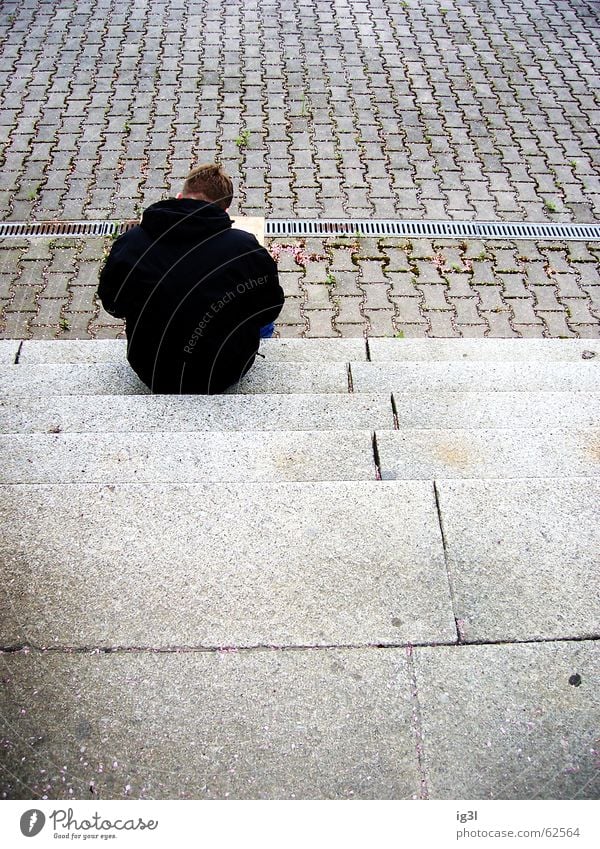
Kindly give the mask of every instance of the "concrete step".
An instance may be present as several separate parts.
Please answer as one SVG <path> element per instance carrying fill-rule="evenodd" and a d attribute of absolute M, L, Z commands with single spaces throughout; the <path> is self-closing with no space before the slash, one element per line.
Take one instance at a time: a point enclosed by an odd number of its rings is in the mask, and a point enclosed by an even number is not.
<path fill-rule="evenodd" d="M 441 391 L 436 393 L 402 392 L 393 394 L 398 429 L 413 428 L 525 428 L 546 426 L 551 428 L 562 427 L 596 427 L 600 421 L 600 392 L 552 392 L 546 391 L 512 392 L 461 391 L 449 392 Z"/>
<path fill-rule="evenodd" d="M 576 361 L 591 354 L 600 359 L 600 339 L 408 339 L 368 338 L 369 357 L 373 361 L 424 361 L 475 360 L 508 362 L 539 361 Z M 71 362 L 76 363 L 123 362 L 126 357 L 126 340 L 40 340 L 19 342 L 8 340 L 0 348 L 0 360 L 5 363 L 12 362 L 20 345 L 19 361 L 25 364 Z M 367 359 L 366 339 L 316 339 L 266 339 L 261 342 L 260 353 L 269 360 L 276 362 L 332 362 L 363 361 Z"/>
<path fill-rule="evenodd" d="M 2 646 L 184 647 L 441 644 L 455 643 L 458 630 L 464 643 L 599 637 L 598 509 L 600 486 L 599 478 L 530 478 L 509 480 L 439 480 L 434 484 L 418 480 L 292 483 L 3 485 L 0 490 L 2 585 L 0 592 L 0 637 Z"/>
<path fill-rule="evenodd" d="M 327 480 L 374 480 L 376 475 L 371 432 L 363 430 L 345 431 L 251 431 L 247 432 L 151 433 L 99 433 L 21 434 L 0 435 L 0 455 L 4 459 L 0 469 L 0 483 L 71 483 L 182 482 L 291 481 Z"/>
<path fill-rule="evenodd" d="M 0 616 L 1 645 L 171 647 L 364 645 L 453 642 L 456 634 L 440 529 L 432 483 L 417 481 L 397 482 L 363 481 L 315 483 L 13 485 L 0 488 L 0 560 L 3 564 Z"/>
<path fill-rule="evenodd" d="M 456 429 L 407 429 L 377 433 L 377 445 L 382 479 L 423 479 L 430 480 L 442 478 L 557 478 L 573 476 L 600 477 L 600 427 L 551 429 L 536 428 Z"/>
<path fill-rule="evenodd" d="M 246 431 L 110 433 L 0 434 L 0 483 L 73 483 L 289 481 L 330 480 L 373 480 L 376 474 L 371 430 L 283 431 Z M 428 429 L 376 432 L 378 458 L 383 480 L 430 480 L 448 478 L 559 478 L 565 476 L 600 477 L 600 428 L 558 429 L 537 428 L 449 429 Z"/>
<path fill-rule="evenodd" d="M 108 799 L 400 799 L 420 797 L 420 769 L 416 751 L 410 666 L 404 649 L 332 649 L 296 651 L 249 651 L 89 653 L 35 652 L 3 656 L 3 675 L 12 685 L 0 687 L 0 713 L 8 725 L 2 737 L 11 757 L 11 771 L 0 771 L 0 788 L 11 798 L 90 799 Z M 36 741 L 34 754 L 29 739 Z"/>
<path fill-rule="evenodd" d="M 19 340 L 0 340 L 0 365 L 8 365 L 14 363 L 20 344 Z"/>
<path fill-rule="evenodd" d="M 122 363 L 107 362 L 103 363 L 60 363 L 22 364 L 0 367 L 0 395 L 63 395 L 150 394 L 148 389 L 137 377 L 126 362 Z M 347 364 L 340 362 L 309 363 L 271 362 L 259 361 L 252 368 L 249 374 L 228 390 L 226 394 L 289 393 L 341 393 L 348 391 L 348 379 Z"/>
<path fill-rule="evenodd" d="M 361 393 L 337 394 L 271 394 L 203 396 L 104 395 L 100 405 L 94 396 L 26 396 L 0 397 L 0 433 L 103 432 L 195 432 L 203 431 L 392 429 L 395 425 L 390 393 L 376 394 Z M 393 393 L 398 429 L 449 428 L 594 427 L 600 420 L 600 392 L 457 392 Z"/>
<path fill-rule="evenodd" d="M 596 478 L 530 479 L 519 480 L 446 480 L 435 483 L 458 627 L 464 642 L 483 642 L 600 637 L 600 549 L 599 530 L 600 480 Z"/>
<path fill-rule="evenodd" d="M 351 368 L 353 391 L 358 392 L 394 392 L 485 391 L 597 391 L 600 387 L 600 360 L 590 359 L 577 362 L 454 362 L 422 362 L 418 363 L 382 362 L 352 363 Z"/>
<path fill-rule="evenodd" d="M 368 342 L 371 361 L 459 361 L 464 360 L 508 362 L 557 361 L 577 361 L 588 358 L 600 360 L 600 339 L 440 339 L 410 339 L 370 338 Z"/>
<path fill-rule="evenodd" d="M 83 363 L 124 362 L 126 358 L 126 340 L 37 340 L 23 342 L 18 361 L 24 364 L 41 363 Z M 364 339 L 316 339 L 266 339 L 261 341 L 260 353 L 271 362 L 341 362 L 366 360 L 366 343 Z M 7 348 L 6 357 L 10 356 L 13 348 Z"/>
<path fill-rule="evenodd" d="M 0 433 L 55 432 L 175 432 L 273 430 L 322 430 L 383 429 L 395 427 L 390 394 L 326 394 L 320 395 L 296 393 L 292 395 L 279 394 L 191 396 L 139 395 L 103 395 L 101 404 L 94 396 L 18 396 L 0 399 Z"/>
<path fill-rule="evenodd" d="M 0 773 L 0 790 L 10 799 L 50 798 L 64 800 L 89 798 L 91 785 L 94 799 L 418 799 L 425 788 L 430 799 L 598 799 L 597 725 L 594 721 L 600 708 L 599 645 L 592 640 L 526 644 L 414 647 L 409 653 L 403 648 L 334 648 L 299 651 L 126 652 L 44 652 L 14 653 L 3 655 L 3 675 L 11 684 L 0 688 L 0 713 L 6 724 L 2 739 L 11 756 L 11 769 Z M 582 685 L 575 688 L 568 683 L 573 672 L 580 674 Z M 424 737 L 425 747 L 414 745 Z"/>
<path fill-rule="evenodd" d="M 600 367 L 594 360 L 575 362 L 541 362 L 527 363 L 465 362 L 432 363 L 368 362 L 351 363 L 352 388 L 355 393 L 466 391 L 597 391 L 600 384 Z M 19 364 L 0 367 L 0 395 L 62 395 L 149 394 L 149 390 L 138 379 L 126 363 L 108 363 Z M 241 381 L 228 389 L 226 394 L 343 393 L 349 389 L 348 365 L 341 362 L 303 363 L 258 361 Z"/>

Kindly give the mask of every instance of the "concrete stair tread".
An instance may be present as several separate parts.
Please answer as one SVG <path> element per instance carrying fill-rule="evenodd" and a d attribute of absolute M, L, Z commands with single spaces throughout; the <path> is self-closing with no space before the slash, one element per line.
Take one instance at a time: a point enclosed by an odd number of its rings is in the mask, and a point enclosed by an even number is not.
<path fill-rule="evenodd" d="M 37 645 L 131 645 L 162 646 L 392 644 L 404 642 L 453 642 L 455 631 L 442 543 L 432 485 L 428 482 L 363 481 L 314 483 L 12 485 L 1 487 L 0 516 L 5 532 L 0 539 L 0 556 L 4 563 L 0 636 L 3 646 L 27 642 Z"/>
<path fill-rule="evenodd" d="M 350 364 L 353 391 L 357 393 L 375 393 L 389 391 L 533 391 L 597 391 L 600 385 L 600 369 L 594 360 L 577 362 L 534 362 L 530 363 L 466 362 L 430 363 L 362 362 Z M 126 363 L 109 363 L 20 364 L 0 367 L 0 395 L 104 394 L 149 394 L 149 390 L 141 382 Z M 292 393 L 343 393 L 349 389 L 348 365 L 342 362 L 304 363 L 259 361 L 238 383 L 229 388 L 225 394 Z"/>
<path fill-rule="evenodd" d="M 21 344 L 19 340 L 0 340 L 0 365 L 8 365 L 14 363 L 18 351 Z"/>
<path fill-rule="evenodd" d="M 371 430 L 284 431 L 252 430 L 242 431 L 20 434 L 0 434 L 0 454 L 5 458 L 0 471 L 0 483 L 107 482 L 198 482 L 302 480 L 372 480 L 376 473 Z M 430 480 L 448 478 L 508 478 L 580 476 L 600 476 L 600 428 L 536 428 L 461 429 L 431 428 L 375 431 L 378 460 L 383 480 Z"/>
<path fill-rule="evenodd" d="M 382 478 L 386 479 L 497 478 L 600 476 L 600 426 L 588 428 L 506 428 L 456 429 L 442 428 L 408 429 L 377 432 L 377 445 Z"/>
<path fill-rule="evenodd" d="M 126 340 L 37 340 L 24 342 L 20 350 L 19 361 L 24 364 L 41 363 L 59 363 L 63 362 L 80 363 L 123 362 L 126 358 Z M 366 344 L 364 339 L 301 339 L 266 339 L 261 341 L 260 352 L 264 357 L 276 362 L 341 362 L 366 360 Z M 7 357 L 11 349 L 7 349 Z"/>
<path fill-rule="evenodd" d="M 101 405 L 94 395 L 34 395 L 0 396 L 0 433 L 51 432 L 184 432 L 254 430 L 272 430 L 393 429 L 395 425 L 390 392 L 374 393 L 279 394 L 274 393 L 202 396 L 130 395 L 103 395 Z M 600 420 L 600 392 L 552 392 L 543 390 L 527 392 L 454 391 L 426 392 L 395 392 L 393 396 L 398 429 L 456 428 L 551 427 L 594 427 Z"/>
<path fill-rule="evenodd" d="M 84 394 L 93 395 L 116 394 L 150 394 L 150 390 L 141 382 L 126 362 L 121 363 L 108 362 L 104 363 L 49 363 L 0 366 L 0 395 L 21 395 Z M 226 394 L 253 393 L 330 393 L 340 393 L 348 390 L 347 364 L 341 362 L 305 363 L 274 362 L 269 364 L 259 360 L 242 380 L 228 389 Z"/>
<path fill-rule="evenodd" d="M 454 800 L 460 787 L 463 799 L 598 799 L 598 772 L 594 760 L 600 692 L 600 646 L 592 640 L 529 644 L 415 647 L 408 654 L 405 648 L 339 648 L 299 651 L 130 652 L 96 653 L 29 652 L 4 655 L 3 664 L 12 686 L 0 688 L 0 711 L 9 729 L 21 732 L 6 735 L 13 756 L 12 775 L 4 779 L 11 799 L 45 795 L 50 783 L 53 800 L 87 799 L 92 780 L 96 799 L 393 799 L 421 799 L 425 779 L 429 798 Z M 107 738 L 112 752 L 122 753 L 116 765 L 99 771 L 96 765 L 107 763 Z M 46 773 L 31 769 L 31 736 L 35 737 L 36 764 L 45 764 Z M 580 673 L 584 685 L 573 689 L 567 682 L 572 669 Z M 569 769 L 556 766 L 565 763 L 564 740 L 578 743 L 568 754 Z M 417 730 L 426 741 L 422 751 L 414 744 Z M 185 764 L 185 782 L 179 779 Z"/>
<path fill-rule="evenodd" d="M 390 361 L 382 362 L 350 363 L 354 392 L 413 391 L 527 391 L 535 390 L 558 391 L 597 391 L 600 386 L 600 359 L 574 362 L 490 362 L 464 361 L 407 363 Z"/>
<path fill-rule="evenodd" d="M 375 361 L 435 361 L 458 360 L 510 361 L 537 360 L 573 361 L 581 359 L 584 352 L 590 352 L 600 359 L 600 339 L 442 339 L 438 338 L 416 339 L 371 338 L 367 339 L 267 339 L 261 341 L 260 352 L 269 360 L 283 362 L 363 361 L 367 359 L 367 340 L 370 360 Z M 25 364 L 71 362 L 119 362 L 125 360 L 126 340 L 26 340 L 22 343 L 18 340 L 2 340 L 0 347 L 0 362 L 14 362 L 14 356 L 20 346 L 19 361 Z"/>
<path fill-rule="evenodd" d="M 422 360 L 427 361 L 460 360 L 472 360 L 510 362 L 537 361 L 580 361 L 585 351 L 595 355 L 592 359 L 600 360 L 600 339 L 471 339 L 467 338 L 447 339 L 437 338 L 413 339 L 369 338 L 370 360 L 374 362 L 395 360 L 400 361 Z"/>
<path fill-rule="evenodd" d="M 99 405 L 96 397 L 88 395 L 0 397 L 0 432 L 102 432 L 142 432 L 268 430 L 311 430 L 392 428 L 394 424 L 390 393 L 370 394 L 331 393 L 327 394 L 296 393 L 292 395 L 263 393 L 256 395 L 171 396 L 165 395 L 104 395 Z"/>
<path fill-rule="evenodd" d="M 376 475 L 371 432 L 366 430 L 297 431 L 232 431 L 88 434 L 82 433 L 0 435 L 0 453 L 5 460 L 0 468 L 0 483 L 143 482 L 198 482 L 304 480 L 374 480 Z"/>
<path fill-rule="evenodd" d="M 457 627 L 465 642 L 599 637 L 598 511 L 600 479 L 572 477 L 559 479 L 465 480 L 391 481 L 277 483 L 12 485 L 0 487 L 0 518 L 5 531 L 0 541 L 0 555 L 4 565 L 0 636 L 4 646 L 28 643 L 38 646 L 172 646 L 335 645 L 455 643 Z"/>

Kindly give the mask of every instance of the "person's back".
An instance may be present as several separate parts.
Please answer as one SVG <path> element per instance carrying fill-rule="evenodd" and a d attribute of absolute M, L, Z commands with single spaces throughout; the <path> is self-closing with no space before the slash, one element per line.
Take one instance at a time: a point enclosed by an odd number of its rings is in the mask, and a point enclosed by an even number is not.
<path fill-rule="evenodd" d="M 231 182 L 215 164 L 194 169 L 186 179 L 183 195 L 154 204 L 144 211 L 141 223 L 117 239 L 101 272 L 98 293 L 107 312 L 126 320 L 127 354 L 131 366 L 151 390 L 158 393 L 218 393 L 236 382 L 251 366 L 259 346 L 261 329 L 275 320 L 283 306 L 284 294 L 279 284 L 276 263 L 251 233 L 233 228 L 226 212 L 232 197 Z"/>

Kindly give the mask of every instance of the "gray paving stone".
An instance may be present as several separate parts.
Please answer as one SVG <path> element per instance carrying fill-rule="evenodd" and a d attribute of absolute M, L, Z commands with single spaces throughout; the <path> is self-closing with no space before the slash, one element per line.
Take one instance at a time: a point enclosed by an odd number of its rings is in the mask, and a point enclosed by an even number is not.
<path fill-rule="evenodd" d="M 370 431 L 251 431 L 237 431 L 193 433 L 114 433 L 20 434 L 0 435 L 0 453 L 4 459 L 0 471 L 0 483 L 124 483 L 273 481 L 334 480 L 372 480 L 376 477 Z"/>
<path fill-rule="evenodd" d="M 7 770 L 0 779 L 0 790 L 12 799 L 48 794 L 51 799 L 89 798 L 92 784 L 95 799 L 307 799 L 409 799 L 419 795 L 419 772 L 414 743 L 411 688 L 404 650 L 330 649 L 287 652 L 283 651 L 59 655 L 52 653 L 13 654 L 4 658 L 4 671 L 12 686 L 0 689 L 1 734 L 10 743 Z M 26 741 L 45 729 L 33 753 Z"/>
<path fill-rule="evenodd" d="M 443 428 L 411 429 L 383 432 L 377 436 L 382 478 L 391 480 L 455 478 L 561 478 L 565 476 L 600 476 L 600 427 L 563 429 L 534 427 L 515 429 L 511 427 L 452 429 L 447 425 Z"/>
<path fill-rule="evenodd" d="M 590 428 L 596 426 L 600 420 L 600 392 L 594 392 L 487 392 L 479 391 L 465 392 L 451 392 L 439 391 L 434 393 L 406 392 L 393 394 L 398 426 L 402 430 L 406 428 L 527 428 L 537 427 L 558 428 Z M 0 417 L 2 409 L 0 401 Z"/>
<path fill-rule="evenodd" d="M 0 506 L 4 529 L 0 545 L 4 565 L 0 625 L 1 644 L 132 646 L 356 645 L 454 641 L 455 631 L 434 496 L 430 482 L 362 482 L 151 485 L 69 485 L 67 494 L 64 485 L 4 486 Z"/>
<path fill-rule="evenodd" d="M 0 340 L 0 364 L 5 365 L 13 364 L 21 343 L 19 340 Z"/>
<path fill-rule="evenodd" d="M 561 480 L 537 479 L 480 481 L 474 480 L 440 481 L 437 485 L 449 567 L 453 586 L 455 612 L 464 641 L 503 641 L 598 637 L 600 633 L 600 573 L 598 569 L 600 482 L 597 478 L 565 478 Z M 597 463 L 598 441 L 589 445 L 590 460 Z"/>
<path fill-rule="evenodd" d="M 600 344 L 584 340 L 567 340 L 553 339 L 535 340 L 487 339 L 483 341 L 464 339 L 434 339 L 421 340 L 369 339 L 370 361 L 403 361 L 422 360 L 427 361 L 450 360 L 473 360 L 511 362 L 544 361 L 580 361 L 583 352 L 587 350 L 593 351 L 600 362 Z"/>
<path fill-rule="evenodd" d="M 598 368 L 593 359 L 579 362 L 501 362 L 493 361 L 401 362 L 385 361 L 351 364 L 354 392 L 380 392 L 384 391 L 405 392 L 411 388 L 415 391 L 540 391 L 596 391 L 598 387 Z"/>
<path fill-rule="evenodd" d="M 315 395 L 298 393 L 291 395 L 278 394 L 244 395 L 183 396 L 148 395 L 103 396 L 101 404 L 92 396 L 45 396 L 0 398 L 0 433 L 47 433 L 70 432 L 98 433 L 141 432 L 174 432 L 272 430 L 384 429 L 394 427 L 389 393 L 376 395 L 360 394 L 335 394 Z M 595 409 L 592 401 L 587 400 L 592 416 Z"/>
<path fill-rule="evenodd" d="M 597 799 L 600 792 L 600 774 L 597 768 L 597 731 L 600 706 L 600 645 L 596 642 L 558 642 L 529 645 L 494 645 L 420 648 L 414 649 L 414 662 L 422 724 L 424 763 L 429 797 L 433 799 L 511 799 L 528 800 Z M 576 674 L 582 679 L 578 687 L 569 682 Z"/>

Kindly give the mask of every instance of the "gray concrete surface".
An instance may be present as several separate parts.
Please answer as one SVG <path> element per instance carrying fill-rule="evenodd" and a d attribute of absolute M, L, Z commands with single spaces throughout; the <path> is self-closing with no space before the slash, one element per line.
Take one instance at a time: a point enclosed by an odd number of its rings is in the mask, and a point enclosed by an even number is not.
<path fill-rule="evenodd" d="M 28 396 L 0 397 L 0 433 L 103 432 L 160 432 L 165 433 L 209 431 L 290 430 L 296 431 L 389 428 L 394 426 L 390 394 L 263 394 L 253 395 L 175 396 L 154 395 L 102 396 L 101 405 L 94 396 Z M 593 397 L 588 394 L 585 408 L 594 416 Z"/>
<path fill-rule="evenodd" d="M 268 362 L 257 358 L 249 372 L 236 384 L 227 390 L 227 394 L 270 393 L 314 393 L 343 392 L 348 390 L 347 363 L 337 362 L 307 362 L 300 364 L 293 362 Z"/>
<path fill-rule="evenodd" d="M 598 391 L 600 379 L 600 360 L 583 360 L 577 363 L 571 362 L 528 362 L 516 363 L 467 361 L 406 363 L 398 362 L 352 363 L 351 368 L 354 392 L 407 392 L 412 389 L 419 392 L 456 391 L 480 390 L 487 391 Z"/>
<path fill-rule="evenodd" d="M 149 394 L 149 390 L 139 379 L 127 363 L 63 363 L 59 364 L 40 364 L 0 366 L 0 388 L 3 396 L 74 395 Z"/>
<path fill-rule="evenodd" d="M 543 361 L 581 361 L 583 353 L 587 358 L 600 360 L 600 341 L 588 339 L 486 339 L 483 344 L 480 339 L 394 339 L 375 338 L 369 340 L 370 361 L 460 361 L 464 359 L 470 361 L 526 362 Z"/>
<path fill-rule="evenodd" d="M 398 426 L 401 430 L 407 428 L 525 428 L 545 426 L 549 428 L 564 427 L 594 427 L 600 420 L 600 392 L 558 392 L 540 391 L 518 392 L 489 392 L 476 390 L 468 392 L 394 392 L 393 396 L 397 415 Z"/>
<path fill-rule="evenodd" d="M 600 719 L 600 643 L 588 641 L 509 645 L 489 645 L 462 647 L 418 648 L 413 652 L 422 726 L 424 763 L 430 799 L 598 799 L 600 795 L 600 772 L 598 768 L 598 730 Z M 578 675 L 581 683 L 569 683 Z"/>
<path fill-rule="evenodd" d="M 99 340 L 39 340 L 23 342 L 18 362 L 26 365 L 36 363 L 87 363 L 124 362 L 126 358 L 126 340 L 97 339 Z M 260 352 L 268 361 L 281 362 L 346 362 L 352 360 L 366 360 L 366 347 L 364 339 L 316 339 L 308 346 L 298 339 L 266 339 L 261 341 Z M 6 349 L 10 354 L 17 342 L 6 342 Z"/>
<path fill-rule="evenodd" d="M 13 341 L 9 340 L 0 340 L 0 365 L 8 365 L 14 362 L 20 344 L 17 340 Z"/>
<path fill-rule="evenodd" d="M 447 556 L 453 589 L 455 613 L 464 641 L 504 641 L 600 637 L 600 555 L 598 509 L 600 501 L 600 480 L 589 478 L 553 480 L 529 478 L 525 480 L 465 481 L 438 481 L 437 486 Z"/>
<path fill-rule="evenodd" d="M 538 428 L 485 428 L 451 429 L 445 428 L 407 429 L 377 433 L 377 442 L 382 478 L 390 480 L 468 478 L 490 479 L 531 478 L 600 477 L 600 428 Z"/>
<path fill-rule="evenodd" d="M 0 470 L 0 483 L 158 483 L 278 481 L 374 480 L 376 475 L 371 432 L 363 430 L 305 431 L 260 431 L 252 429 L 246 432 L 235 431 L 196 433 L 101 433 L 20 434 L 0 435 L 0 456 L 4 457 Z"/>
<path fill-rule="evenodd" d="M 151 485 L 23 485 L 2 487 L 0 509 L 5 532 L 0 543 L 4 569 L 0 646 L 28 642 L 38 646 L 205 646 L 398 644 L 405 642 L 452 642 L 456 635 L 432 485 L 428 482 L 362 482 Z"/>
<path fill-rule="evenodd" d="M 301 651 L 212 652 L 169 654 L 40 654 L 0 656 L 3 683 L 0 687 L 0 733 L 16 764 L 14 776 L 0 773 L 0 797 L 24 799 L 46 795 L 51 799 L 162 798 L 205 799 L 411 799 L 419 794 L 419 776 L 413 724 L 413 704 L 405 651 L 331 649 Z"/>

